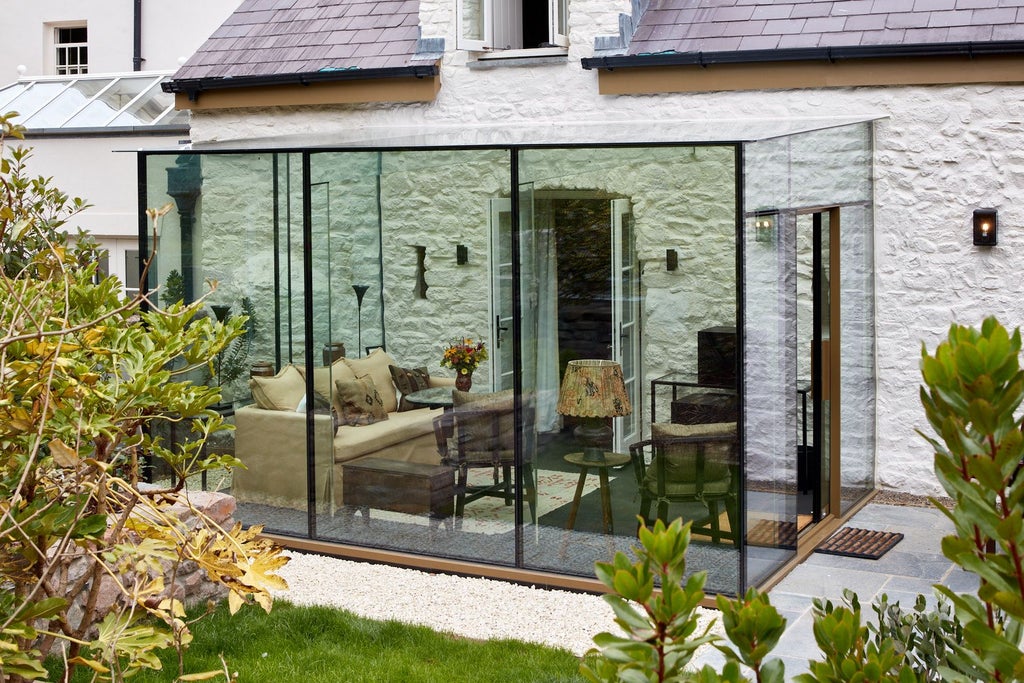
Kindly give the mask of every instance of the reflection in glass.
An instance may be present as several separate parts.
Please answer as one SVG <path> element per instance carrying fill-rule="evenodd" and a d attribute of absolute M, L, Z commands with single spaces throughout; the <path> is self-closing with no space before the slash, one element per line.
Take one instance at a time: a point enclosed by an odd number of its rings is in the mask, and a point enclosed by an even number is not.
<path fill-rule="evenodd" d="M 800 435 L 801 361 L 798 219 L 806 202 L 870 190 L 870 183 L 839 184 L 835 179 L 863 162 L 855 128 L 814 133 L 814 145 L 786 137 L 741 145 L 327 150 L 146 156 L 146 206 L 174 203 L 156 239 L 161 256 L 150 274 L 150 289 L 179 277 L 198 298 L 208 278 L 220 281 L 209 303 L 237 310 L 242 296 L 250 300 L 259 322 L 250 358 L 274 369 L 236 382 L 234 453 L 247 465 L 228 484 L 238 503 L 237 519 L 281 534 L 418 556 L 591 578 L 594 564 L 634 545 L 638 521 L 681 517 L 695 526 L 688 568 L 709 571 L 708 590 L 735 594 L 765 578 L 795 553 L 795 540 L 780 533 L 796 519 L 796 457 Z M 588 458 L 572 434 L 579 418 L 558 410 L 562 377 L 572 361 L 615 363 L 631 409 L 600 420 L 611 434 L 595 445 L 601 456 Z M 442 351 L 455 339 L 485 343 L 489 357 L 474 371 L 471 391 L 456 391 L 453 370 L 441 366 Z M 870 281 L 867 209 L 862 207 L 851 243 L 865 263 L 853 277 Z M 191 216 L 178 203 L 180 173 L 194 163 L 200 177 Z M 773 241 L 757 242 L 748 218 L 767 209 L 777 218 Z M 805 185 L 769 182 L 787 168 L 824 175 Z M 860 321 L 855 364 L 871 357 L 870 328 Z M 870 486 L 868 472 L 844 470 L 843 479 Z M 871 436 L 870 418 L 855 426 L 863 447 Z M 669 249 L 679 256 L 674 270 L 665 263 Z M 871 375 L 851 373 L 863 387 Z"/>

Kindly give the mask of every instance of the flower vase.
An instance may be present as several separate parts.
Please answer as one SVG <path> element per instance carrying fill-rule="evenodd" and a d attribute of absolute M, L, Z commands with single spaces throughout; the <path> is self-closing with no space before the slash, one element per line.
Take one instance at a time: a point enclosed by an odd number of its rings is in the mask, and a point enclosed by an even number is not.
<path fill-rule="evenodd" d="M 460 391 L 469 391 L 472 385 L 472 373 L 467 371 L 458 371 L 455 381 L 455 387 Z"/>

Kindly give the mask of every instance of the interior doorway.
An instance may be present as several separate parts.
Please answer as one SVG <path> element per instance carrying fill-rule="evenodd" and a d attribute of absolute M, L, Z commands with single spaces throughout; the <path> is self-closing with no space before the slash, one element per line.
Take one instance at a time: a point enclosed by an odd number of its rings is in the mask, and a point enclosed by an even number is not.
<path fill-rule="evenodd" d="M 630 201 L 594 191 L 538 191 L 526 185 L 520 189 L 520 245 L 523 268 L 520 298 L 523 309 L 524 329 L 524 368 L 538 392 L 538 431 L 569 427 L 554 411 L 559 386 L 568 361 L 578 359 L 613 360 L 620 363 L 633 407 L 632 415 L 615 419 L 612 451 L 623 452 L 638 436 L 643 403 L 640 394 L 639 340 L 640 290 Z M 511 388 L 512 358 L 511 346 L 512 292 L 510 233 L 513 225 L 510 200 L 492 201 L 492 333 L 497 352 L 492 359 L 496 389 Z"/>
<path fill-rule="evenodd" d="M 839 499 L 838 447 L 839 443 L 839 322 L 839 262 L 837 249 L 839 230 L 839 208 L 797 214 L 797 365 L 798 409 L 797 460 L 798 516 L 801 528 L 810 522 L 817 522 L 838 511 L 834 505 Z"/>

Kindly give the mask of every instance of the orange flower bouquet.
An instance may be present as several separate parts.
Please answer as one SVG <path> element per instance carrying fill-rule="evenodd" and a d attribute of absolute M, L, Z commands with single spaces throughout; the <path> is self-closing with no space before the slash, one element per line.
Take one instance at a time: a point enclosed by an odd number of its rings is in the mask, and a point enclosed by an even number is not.
<path fill-rule="evenodd" d="M 470 375 L 484 361 L 488 359 L 487 349 L 483 341 L 475 341 L 469 338 L 459 338 L 451 341 L 444 351 L 440 366 L 453 368 L 460 375 Z"/>

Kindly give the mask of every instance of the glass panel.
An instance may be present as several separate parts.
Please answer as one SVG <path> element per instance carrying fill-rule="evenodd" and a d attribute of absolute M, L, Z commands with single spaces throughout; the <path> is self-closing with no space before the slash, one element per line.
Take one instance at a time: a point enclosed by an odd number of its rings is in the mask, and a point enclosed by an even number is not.
<path fill-rule="evenodd" d="M 841 432 L 841 513 L 845 513 L 874 488 L 875 472 L 874 448 L 875 440 L 875 390 L 874 269 L 873 265 L 872 212 L 870 203 L 844 207 L 841 214 L 840 239 L 839 249 L 842 256 L 841 290 L 844 294 L 840 302 L 841 314 L 840 396 L 843 409 L 840 414 Z"/>
<path fill-rule="evenodd" d="M 490 0 L 457 0 L 458 28 L 457 45 L 458 49 L 474 50 L 481 50 L 489 47 L 490 37 L 487 24 L 487 13 L 490 9 Z"/>
<path fill-rule="evenodd" d="M 523 248 L 532 240 L 533 265 L 521 274 L 536 283 L 536 298 L 554 297 L 556 304 L 548 314 L 542 305 L 534 328 L 523 325 L 522 351 L 560 359 L 558 372 L 523 372 L 524 393 L 536 390 L 536 435 L 537 523 L 524 511 L 523 556 L 526 567 L 593 577 L 593 564 L 635 544 L 636 515 L 682 517 L 698 525 L 690 555 L 690 570 L 710 570 L 708 590 L 736 594 L 739 584 L 740 550 L 735 534 L 738 527 L 738 453 L 735 449 L 738 406 L 735 377 L 736 254 L 735 249 L 735 155 L 733 147 L 525 150 L 520 155 L 521 178 L 533 186 L 533 221 L 520 223 Z M 611 429 L 602 435 L 601 424 L 612 419 L 586 419 L 579 413 L 583 398 L 562 388 L 550 428 L 545 412 L 550 386 L 558 387 L 570 361 L 607 361 L 621 344 L 621 362 L 643 387 L 643 400 L 632 402 L 631 411 L 649 434 L 656 421 L 657 442 L 628 442 L 616 452 Z M 661 478 L 672 491 L 662 511 L 656 506 L 659 453 L 666 463 L 693 462 L 693 448 L 706 449 L 711 473 L 721 481 L 720 496 L 703 492 L 687 467 Z M 668 447 L 668 436 L 681 433 L 706 434 L 720 432 L 681 453 Z M 605 448 L 604 462 L 585 461 L 583 451 L 590 443 Z M 685 254 L 678 271 L 666 271 L 666 248 Z M 623 341 L 612 321 L 613 306 L 621 308 Z M 698 360 L 701 346 L 709 357 L 718 352 L 719 363 Z M 523 294 L 523 319 L 535 298 Z M 655 403 L 663 406 L 658 414 L 647 412 Z M 644 320 L 643 334 L 631 321 Z"/>
<path fill-rule="evenodd" d="M 73 114 L 88 103 L 95 96 L 111 84 L 111 79 L 80 79 L 72 82 L 69 87 L 56 98 L 23 122 L 25 126 L 37 128 L 56 127 L 61 126 Z"/>
<path fill-rule="evenodd" d="M 160 88 L 160 78 L 151 82 L 144 95 L 122 112 L 106 125 L 115 126 L 126 126 L 149 125 L 155 123 L 167 110 L 173 103 L 173 97 L 162 92 Z M 116 106 L 116 102 L 112 102 L 111 107 Z"/>
<path fill-rule="evenodd" d="M 264 523 L 269 531 L 305 534 L 306 515 L 273 514 L 277 508 L 304 511 L 307 499 L 305 476 L 305 429 L 303 416 L 294 412 L 301 396 L 282 393 L 274 399 L 281 403 L 282 425 L 266 426 L 262 409 L 255 407 L 247 384 L 254 366 L 264 362 L 272 375 L 282 358 L 277 346 L 274 310 L 275 292 L 286 285 L 275 276 L 279 256 L 275 251 L 278 237 L 286 235 L 289 228 L 278 219 L 275 172 L 278 161 L 276 155 L 148 155 L 146 159 L 146 206 L 155 210 L 169 204 L 168 212 L 156 221 L 156 245 L 152 243 L 152 222 L 146 247 L 155 247 L 160 258 L 149 269 L 147 286 L 159 306 L 180 299 L 191 301 L 207 295 L 202 315 L 224 319 L 237 315 L 249 315 L 248 333 L 236 340 L 214 360 L 212 373 L 205 366 L 191 372 L 192 381 L 219 386 L 226 402 L 216 408 L 238 427 L 210 445 L 236 454 L 249 468 L 232 472 L 210 472 L 203 482 L 204 487 L 230 490 L 239 503 L 235 518 L 247 524 Z M 188 437 L 177 433 L 166 435 L 172 441 Z M 206 282 L 217 281 L 216 289 L 209 291 Z M 133 272 L 129 253 L 126 272 Z M 291 293 L 302 299 L 302 288 Z M 283 485 L 272 489 L 268 481 Z"/>
<path fill-rule="evenodd" d="M 807 517 L 797 517 L 799 493 L 822 493 L 818 510 L 828 506 L 828 485 L 837 465 L 824 458 L 822 471 L 801 474 L 799 465 L 818 448 L 826 449 L 828 443 L 814 438 L 815 415 L 810 383 L 813 325 L 812 300 L 817 297 L 824 313 L 832 306 L 825 282 L 841 277 L 840 377 L 828 378 L 842 387 L 840 416 L 843 432 L 840 468 L 844 500 L 861 498 L 872 487 L 874 450 L 874 354 L 871 323 L 873 310 L 870 222 L 871 182 L 870 125 L 855 124 L 744 145 L 745 228 L 744 232 L 746 437 L 747 515 L 747 585 L 757 585 L 795 554 L 797 531 L 815 510 L 810 505 Z M 838 247 L 844 268 L 837 274 L 830 271 L 836 260 L 825 259 L 817 293 L 813 287 L 813 210 L 821 206 L 838 206 L 841 217 L 851 216 L 850 226 L 841 225 L 838 246 L 823 220 L 821 254 Z M 836 406 L 827 406 L 818 417 L 825 426 L 834 415 Z M 819 329 L 820 336 L 835 344 L 836 329 Z M 780 183 L 779 169 L 786 169 L 788 177 Z"/>
<path fill-rule="evenodd" d="M 744 387 L 746 394 L 745 431 L 746 481 L 746 586 L 760 584 L 795 554 L 797 529 L 798 449 L 805 447 L 804 434 L 811 431 L 804 405 L 809 405 L 809 353 L 798 323 L 806 317 L 798 312 L 798 288 L 803 286 L 797 265 L 807 269 L 807 257 L 798 260 L 797 253 L 808 253 L 797 238 L 798 216 L 790 207 L 784 183 L 778 183 L 779 170 L 788 167 L 790 139 L 784 138 L 744 146 L 746 218 L 744 222 Z M 806 364 L 802 382 L 801 364 Z"/>
<path fill-rule="evenodd" d="M 314 383 L 335 408 L 341 423 L 335 435 L 317 439 L 317 461 L 330 462 L 330 482 L 318 483 L 317 493 L 329 491 L 329 505 L 317 507 L 316 535 L 322 539 L 398 551 L 511 565 L 514 561 L 514 495 L 516 480 L 512 394 L 495 395 L 491 361 L 482 362 L 472 373 L 472 392 L 453 395 L 454 369 L 440 366 L 444 348 L 457 338 L 484 342 L 490 354 L 499 353 L 492 335 L 492 305 L 485 289 L 493 279 L 489 253 L 493 233 L 499 236 L 497 249 L 511 266 L 509 211 L 495 211 L 494 199 L 508 200 L 509 156 L 503 151 L 444 152 L 413 151 L 381 153 L 324 153 L 311 156 L 310 198 L 312 236 L 313 332 L 316 349 L 345 347 L 345 357 L 313 369 Z M 423 226 L 458 225 L 457 230 L 424 230 Z M 492 219 L 504 222 L 504 238 Z"/>
<path fill-rule="evenodd" d="M 128 104 L 141 93 L 152 87 L 159 87 L 158 80 L 151 78 L 121 78 L 111 87 L 107 89 L 70 120 L 66 125 L 73 126 L 98 126 L 105 125 L 114 117 L 117 112 Z M 150 120 L 131 116 L 114 125 L 137 125 Z M 163 112 L 164 106 L 159 106 L 157 113 Z"/>
<path fill-rule="evenodd" d="M 49 83 L 45 82 L 34 82 L 31 87 L 26 89 L 18 96 L 5 105 L 6 109 L 17 111 L 27 117 L 30 113 L 35 111 L 49 102 L 68 87 L 68 82 Z"/>

